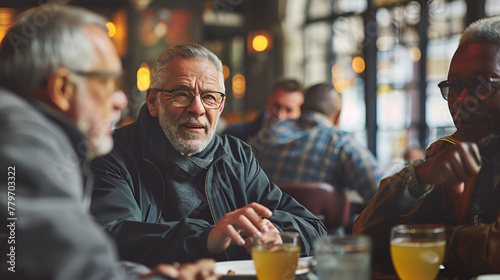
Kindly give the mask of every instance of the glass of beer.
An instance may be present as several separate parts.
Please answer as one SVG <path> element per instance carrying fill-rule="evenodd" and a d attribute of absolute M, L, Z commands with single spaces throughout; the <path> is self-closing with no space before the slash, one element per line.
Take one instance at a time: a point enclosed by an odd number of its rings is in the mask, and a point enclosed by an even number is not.
<path fill-rule="evenodd" d="M 255 238 L 252 249 L 252 258 L 254 262 L 258 280 L 292 280 L 294 279 L 300 253 L 300 237 L 298 232 L 291 232 L 273 233 L 265 233 L 262 238 Z"/>
<path fill-rule="evenodd" d="M 445 252 L 446 243 L 445 228 L 441 226 L 433 225 L 428 225 L 410 224 L 408 225 L 399 225 L 395 226 L 391 229 L 390 244 L 391 256 L 393 265 L 399 277 L 403 280 L 435 279 L 439 272 L 439 268 L 443 261 Z"/>

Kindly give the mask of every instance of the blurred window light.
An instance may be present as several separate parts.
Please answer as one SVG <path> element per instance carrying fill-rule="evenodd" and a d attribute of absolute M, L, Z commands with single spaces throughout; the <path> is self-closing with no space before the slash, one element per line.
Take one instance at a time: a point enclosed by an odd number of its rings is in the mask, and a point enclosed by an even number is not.
<path fill-rule="evenodd" d="M 145 91 L 149 88 L 150 84 L 150 71 L 148 66 L 146 63 L 142 63 L 140 68 L 138 69 L 137 74 L 137 88 L 141 91 Z"/>
<path fill-rule="evenodd" d="M 367 8 L 367 1 L 365 0 L 337 0 L 335 5 L 334 9 L 337 13 L 341 13 L 354 12 L 359 13 L 364 12 Z"/>
<path fill-rule="evenodd" d="M 244 25 L 245 21 L 243 15 L 237 12 L 231 11 L 236 7 L 231 7 L 231 4 L 238 6 L 241 2 L 240 0 L 237 1 L 228 1 L 234 3 L 224 3 L 221 1 L 206 1 L 202 15 L 202 19 L 204 24 L 208 25 L 217 26 L 236 27 L 240 27 Z M 217 5 L 218 3 L 222 5 L 229 4 L 229 9 L 226 9 Z"/>
<path fill-rule="evenodd" d="M 500 14 L 500 2 L 497 0 L 486 0 L 485 3 L 485 12 L 486 16 L 492 16 Z"/>
<path fill-rule="evenodd" d="M 420 49 L 416 46 L 414 46 L 410 48 L 410 50 L 409 54 L 412 61 L 416 62 L 420 61 L 421 57 L 421 53 Z"/>

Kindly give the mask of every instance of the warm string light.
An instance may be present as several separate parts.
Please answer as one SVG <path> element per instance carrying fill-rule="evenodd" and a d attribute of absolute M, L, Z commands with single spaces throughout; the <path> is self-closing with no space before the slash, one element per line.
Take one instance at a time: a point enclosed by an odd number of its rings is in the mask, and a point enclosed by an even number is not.
<path fill-rule="evenodd" d="M 114 23 L 110 21 L 106 23 L 106 27 L 108 28 L 108 35 L 109 37 L 113 37 L 116 33 L 116 27 Z"/>
<path fill-rule="evenodd" d="M 245 77 L 241 74 L 235 74 L 232 80 L 232 86 L 233 96 L 238 99 L 240 99 L 244 97 L 246 92 L 246 81 Z"/>
<path fill-rule="evenodd" d="M 140 91 L 144 91 L 148 89 L 150 85 L 150 71 L 148 66 L 146 63 L 142 63 L 140 68 L 138 69 L 137 74 L 137 87 Z"/>
<path fill-rule="evenodd" d="M 263 35 L 258 35 L 254 37 L 252 41 L 252 46 L 255 51 L 260 52 L 261 52 L 267 49 L 268 45 L 268 39 Z"/>

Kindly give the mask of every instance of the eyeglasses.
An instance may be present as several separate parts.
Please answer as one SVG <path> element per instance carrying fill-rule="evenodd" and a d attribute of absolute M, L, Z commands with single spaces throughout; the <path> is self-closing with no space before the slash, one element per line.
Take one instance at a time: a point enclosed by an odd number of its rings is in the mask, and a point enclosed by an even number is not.
<path fill-rule="evenodd" d="M 162 91 L 171 93 L 170 98 L 171 96 L 171 102 L 173 106 L 180 108 L 185 108 L 189 107 L 193 100 L 196 94 L 192 91 L 184 89 L 164 90 L 155 88 L 151 88 L 151 90 L 158 91 Z M 226 95 L 224 93 L 215 91 L 207 91 L 199 94 L 203 105 L 205 109 L 219 109 L 221 106 Z"/>
<path fill-rule="evenodd" d="M 86 72 L 88 71 L 83 71 L 71 70 L 70 68 L 70 71 L 74 74 L 78 76 L 85 77 L 89 77 L 102 78 L 106 79 L 107 78 L 120 78 L 122 75 L 123 77 L 123 72 L 106 72 L 92 71 Z"/>
<path fill-rule="evenodd" d="M 486 79 L 481 77 L 477 79 L 471 80 L 466 82 L 454 81 L 450 81 L 446 80 L 439 83 L 438 86 L 444 99 L 450 101 L 454 101 L 458 98 L 465 86 L 470 94 L 481 100 L 487 99 L 491 94 L 491 84 L 500 82 L 500 78 L 490 78 Z"/>

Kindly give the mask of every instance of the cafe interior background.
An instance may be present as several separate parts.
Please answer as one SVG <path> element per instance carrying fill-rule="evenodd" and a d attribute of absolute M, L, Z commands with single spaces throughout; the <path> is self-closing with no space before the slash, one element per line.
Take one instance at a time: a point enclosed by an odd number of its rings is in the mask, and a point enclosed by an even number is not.
<path fill-rule="evenodd" d="M 424 148 L 438 138 L 455 130 L 446 102 L 442 99 L 437 84 L 446 78 L 450 60 L 458 44 L 459 36 L 468 23 L 485 16 L 500 14 L 500 0 L 423 0 L 415 1 L 391 0 L 129 0 L 1 0 L 0 5 L 0 39 L 12 24 L 17 14 L 29 8 L 46 2 L 63 3 L 85 7 L 110 19 L 108 27 L 122 59 L 125 75 L 119 86 L 129 95 L 129 107 L 124 115 L 134 117 L 144 101 L 145 91 L 149 85 L 149 70 L 156 56 L 167 47 L 184 42 L 198 42 L 217 54 L 223 60 L 227 99 L 221 122 L 228 124 L 253 119 L 263 108 L 271 86 L 278 77 L 296 78 L 308 86 L 330 80 L 335 89 L 342 94 L 343 107 L 340 128 L 353 133 L 354 137 L 374 153 L 384 168 L 400 157 L 408 144 L 417 144 Z M 44 24 L 41 16 L 39 24 Z"/>

